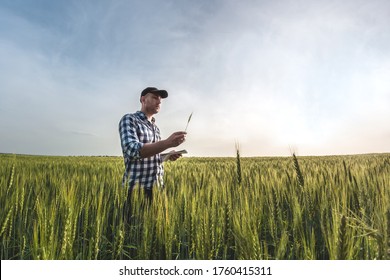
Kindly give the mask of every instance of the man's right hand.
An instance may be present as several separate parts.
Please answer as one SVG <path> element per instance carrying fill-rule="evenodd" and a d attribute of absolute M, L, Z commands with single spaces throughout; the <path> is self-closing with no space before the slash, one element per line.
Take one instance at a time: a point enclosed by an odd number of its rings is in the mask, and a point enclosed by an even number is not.
<path fill-rule="evenodd" d="M 170 136 L 166 139 L 166 141 L 170 148 L 171 147 L 176 147 L 183 143 L 185 141 L 186 135 L 187 133 L 184 131 L 177 131 L 179 132 L 175 132 Z"/>
<path fill-rule="evenodd" d="M 141 158 L 147 158 L 155 155 L 169 148 L 176 147 L 184 142 L 187 133 L 183 131 L 177 131 L 179 132 L 175 132 L 170 136 L 167 139 L 163 140 L 153 143 L 145 143 L 141 149 L 140 150 L 140 154 Z"/>

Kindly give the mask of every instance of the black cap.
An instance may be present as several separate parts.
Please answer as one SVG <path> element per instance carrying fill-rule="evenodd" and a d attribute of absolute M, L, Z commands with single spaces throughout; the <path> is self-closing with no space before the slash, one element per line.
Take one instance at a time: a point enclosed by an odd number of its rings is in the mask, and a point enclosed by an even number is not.
<path fill-rule="evenodd" d="M 168 96 L 168 92 L 166 90 L 162 90 L 158 89 L 155 87 L 149 87 L 145 88 L 141 93 L 141 96 L 145 96 L 148 93 L 153 93 L 158 94 L 162 97 L 160 98 L 167 98 Z"/>

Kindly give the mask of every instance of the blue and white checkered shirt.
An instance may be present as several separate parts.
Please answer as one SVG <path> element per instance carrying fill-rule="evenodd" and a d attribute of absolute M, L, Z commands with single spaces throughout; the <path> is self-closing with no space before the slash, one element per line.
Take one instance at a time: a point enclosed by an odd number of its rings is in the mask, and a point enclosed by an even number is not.
<path fill-rule="evenodd" d="M 158 154 L 148 158 L 140 158 L 140 149 L 147 143 L 153 143 L 161 140 L 160 132 L 159 128 L 155 125 L 155 120 L 153 117 L 151 123 L 143 112 L 139 111 L 133 114 L 127 114 L 123 116 L 119 123 L 119 131 L 125 167 L 125 172 L 123 178 L 123 185 L 128 184 L 129 188 L 134 188 L 138 183 L 141 188 L 152 189 L 154 185 L 163 186 L 163 175 L 164 173 L 161 156 Z"/>

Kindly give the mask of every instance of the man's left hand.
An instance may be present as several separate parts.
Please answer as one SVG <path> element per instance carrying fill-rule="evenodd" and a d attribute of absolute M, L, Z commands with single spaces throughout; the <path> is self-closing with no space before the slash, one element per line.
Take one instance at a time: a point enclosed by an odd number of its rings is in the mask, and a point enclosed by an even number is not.
<path fill-rule="evenodd" d="M 182 154 L 173 153 L 172 155 L 169 155 L 168 160 L 173 161 L 175 161 L 181 157 L 182 157 Z"/>

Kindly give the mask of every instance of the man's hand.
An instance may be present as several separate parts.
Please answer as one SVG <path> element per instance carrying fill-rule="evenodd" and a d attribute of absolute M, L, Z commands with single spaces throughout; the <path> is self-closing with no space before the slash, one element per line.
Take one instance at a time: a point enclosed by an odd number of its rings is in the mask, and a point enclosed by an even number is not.
<path fill-rule="evenodd" d="M 170 136 L 166 139 L 166 141 L 170 148 L 171 147 L 176 147 L 183 143 L 185 141 L 186 135 L 187 133 L 183 131 L 177 131 L 179 132 L 175 132 Z"/>
<path fill-rule="evenodd" d="M 145 158 L 153 156 L 169 148 L 176 147 L 183 143 L 185 139 L 187 133 L 183 131 L 178 131 L 180 132 L 175 132 L 170 136 L 167 139 L 163 140 L 153 143 L 147 143 L 141 148 L 140 153 L 141 158 Z"/>
<path fill-rule="evenodd" d="M 174 150 L 170 152 L 163 157 L 163 161 L 167 161 L 167 160 L 171 161 L 175 161 L 181 157 L 182 157 L 182 154 L 180 153 L 175 153 L 175 150 Z"/>

